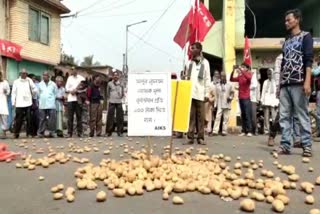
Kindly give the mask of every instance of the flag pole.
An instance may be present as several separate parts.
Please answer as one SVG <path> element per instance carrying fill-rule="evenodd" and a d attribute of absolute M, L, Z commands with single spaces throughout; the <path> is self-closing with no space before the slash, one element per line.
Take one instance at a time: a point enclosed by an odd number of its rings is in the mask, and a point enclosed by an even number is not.
<path fill-rule="evenodd" d="M 172 131 L 174 133 L 175 116 L 176 112 L 177 98 L 178 94 L 179 82 L 180 81 L 176 80 L 177 84 L 176 85 L 174 98 L 174 102 L 172 116 Z M 185 72 L 186 72 L 185 66 L 186 64 L 186 60 L 185 60 L 187 53 L 188 49 L 188 45 L 186 44 L 184 48 L 183 69 L 182 67 L 183 71 L 182 74 L 184 78 L 186 76 Z M 170 146 L 169 155 L 170 159 L 172 159 L 173 141 L 173 135 L 174 134 L 172 133 L 170 138 Z M 185 37 L 185 41 L 186 41 L 189 34 L 190 27 L 188 22 L 188 24 L 187 29 Z M 191 9 L 193 7 L 192 0 L 190 0 Z M 182 78 L 181 75 L 180 78 Z"/>

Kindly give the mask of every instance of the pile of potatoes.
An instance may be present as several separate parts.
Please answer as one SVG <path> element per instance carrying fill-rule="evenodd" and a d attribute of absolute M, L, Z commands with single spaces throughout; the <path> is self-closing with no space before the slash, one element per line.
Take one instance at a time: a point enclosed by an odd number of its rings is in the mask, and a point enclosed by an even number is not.
<path fill-rule="evenodd" d="M 57 162 L 61 164 L 71 161 L 81 164 L 86 164 L 75 171 L 74 175 L 76 179 L 76 188 L 79 190 L 97 190 L 99 182 L 103 183 L 113 196 L 121 198 L 129 196 L 136 196 L 145 194 L 147 192 L 158 191 L 162 191 L 162 200 L 171 200 L 174 205 L 180 205 L 185 203 L 181 197 L 174 195 L 174 193 L 198 192 L 205 195 L 210 194 L 214 194 L 222 198 L 229 198 L 233 200 L 241 200 L 240 207 L 243 211 L 250 212 L 254 212 L 256 207 L 255 202 L 264 202 L 270 204 L 270 208 L 276 212 L 280 213 L 284 212 L 285 208 L 290 202 L 287 191 L 296 189 L 300 178 L 296 171 L 295 167 L 291 165 L 281 165 L 277 160 L 273 163 L 276 167 L 288 176 L 286 181 L 275 176 L 274 172 L 263 168 L 264 166 L 263 160 L 257 161 L 253 160 L 249 161 L 240 162 L 241 157 L 237 157 L 237 162 L 231 164 L 232 158 L 223 154 L 208 156 L 208 149 L 200 149 L 196 151 L 191 147 L 182 152 L 177 147 L 171 158 L 169 158 L 169 146 L 164 146 L 164 153 L 162 157 L 156 156 L 152 156 L 148 159 L 147 150 L 135 151 L 126 144 L 121 144 L 115 148 L 123 147 L 125 154 L 132 158 L 119 161 L 111 159 L 102 159 L 98 166 L 91 163 L 89 159 L 73 157 L 60 152 L 55 152 L 50 146 L 48 155 L 42 158 L 36 159 L 31 156 L 25 157 L 23 164 L 17 163 L 16 168 L 25 168 L 32 170 L 39 166 L 46 168 Z M 53 198 L 59 200 L 64 198 L 69 202 L 75 201 L 75 188 L 69 186 L 63 195 L 64 185 L 57 185 L 50 190 L 54 193 Z M 299 185 L 302 191 L 308 194 L 305 199 L 305 204 L 312 204 L 316 201 L 312 195 L 315 187 L 312 183 L 303 182 Z M 70 153 L 98 152 L 99 150 L 95 144 L 88 142 L 90 146 L 80 147 L 70 143 L 68 147 Z M 103 191 L 99 191 L 96 195 L 96 202 L 104 202 L 107 198 L 107 193 Z M 113 147 L 112 142 L 107 144 L 108 149 L 102 152 L 107 157 L 111 152 Z M 315 184 L 320 185 L 320 177 L 318 177 Z M 274 158 L 278 158 L 276 154 L 273 154 Z M 316 213 L 315 209 L 312 213 Z"/>
<path fill-rule="evenodd" d="M 118 161 L 110 159 L 103 159 L 97 167 L 90 163 L 82 167 L 78 168 L 74 174 L 76 178 L 76 185 L 79 190 L 95 190 L 98 186 L 98 182 L 102 182 L 112 193 L 116 197 L 136 196 L 145 194 L 146 192 L 159 191 L 163 192 L 162 196 L 163 200 L 168 200 L 171 195 L 173 204 L 183 204 L 185 200 L 176 196 L 172 197 L 172 193 L 199 192 L 202 194 L 214 194 L 222 198 L 228 197 L 237 200 L 244 198 L 248 199 L 241 202 L 240 209 L 249 211 L 255 209 L 255 201 L 268 203 L 272 205 L 272 209 L 277 212 L 283 212 L 290 200 L 287 194 L 287 189 L 295 189 L 299 176 L 295 174 L 295 170 L 293 166 L 284 166 L 282 170 L 290 176 L 290 180 L 283 180 L 274 177 L 273 171 L 263 169 L 263 161 L 237 162 L 233 166 L 229 165 L 231 158 L 223 155 L 224 154 L 208 156 L 206 150 L 200 150 L 193 156 L 190 155 L 194 149 L 189 147 L 187 150 L 179 153 L 181 155 L 173 155 L 171 159 L 152 156 L 150 160 L 147 159 L 146 151 L 131 153 L 131 159 Z M 258 170 L 266 179 L 257 179 Z"/>

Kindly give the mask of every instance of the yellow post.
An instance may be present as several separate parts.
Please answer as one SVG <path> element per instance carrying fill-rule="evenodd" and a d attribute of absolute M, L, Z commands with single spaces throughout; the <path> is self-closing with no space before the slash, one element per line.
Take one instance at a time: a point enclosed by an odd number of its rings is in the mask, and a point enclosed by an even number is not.
<path fill-rule="evenodd" d="M 237 0 L 226 0 L 224 1 L 223 10 L 223 23 L 224 29 L 223 33 L 224 49 L 224 70 L 228 75 L 229 76 L 236 62 L 235 45 L 235 32 L 236 28 L 235 23 L 235 16 L 236 12 L 235 7 L 235 1 Z M 234 129 L 236 126 L 236 122 L 237 102 L 237 98 L 232 101 L 229 122 L 229 128 Z"/>

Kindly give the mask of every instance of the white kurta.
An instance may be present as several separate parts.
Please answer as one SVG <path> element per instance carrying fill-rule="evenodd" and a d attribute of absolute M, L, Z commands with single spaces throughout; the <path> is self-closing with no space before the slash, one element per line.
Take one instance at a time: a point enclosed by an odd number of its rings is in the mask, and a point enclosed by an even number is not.
<path fill-rule="evenodd" d="M 0 115 L 9 115 L 7 99 L 7 97 L 10 93 L 10 88 L 9 84 L 6 80 L 2 80 L 4 81 L 0 82 Z M 6 93 L 3 92 L 6 90 Z"/>

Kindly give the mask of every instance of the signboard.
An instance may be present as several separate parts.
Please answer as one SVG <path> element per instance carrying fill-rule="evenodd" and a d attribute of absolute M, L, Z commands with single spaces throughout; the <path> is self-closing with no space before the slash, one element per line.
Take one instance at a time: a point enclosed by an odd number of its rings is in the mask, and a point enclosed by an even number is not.
<path fill-rule="evenodd" d="M 142 72 L 140 73 L 130 73 L 128 76 L 128 136 L 172 136 L 171 103 L 171 74 L 167 72 Z"/>
<path fill-rule="evenodd" d="M 18 61 L 21 61 L 21 57 L 20 54 L 22 47 L 20 45 L 13 43 L 12 42 L 0 39 L 0 55 L 3 55 L 7 57 L 12 58 Z"/>

